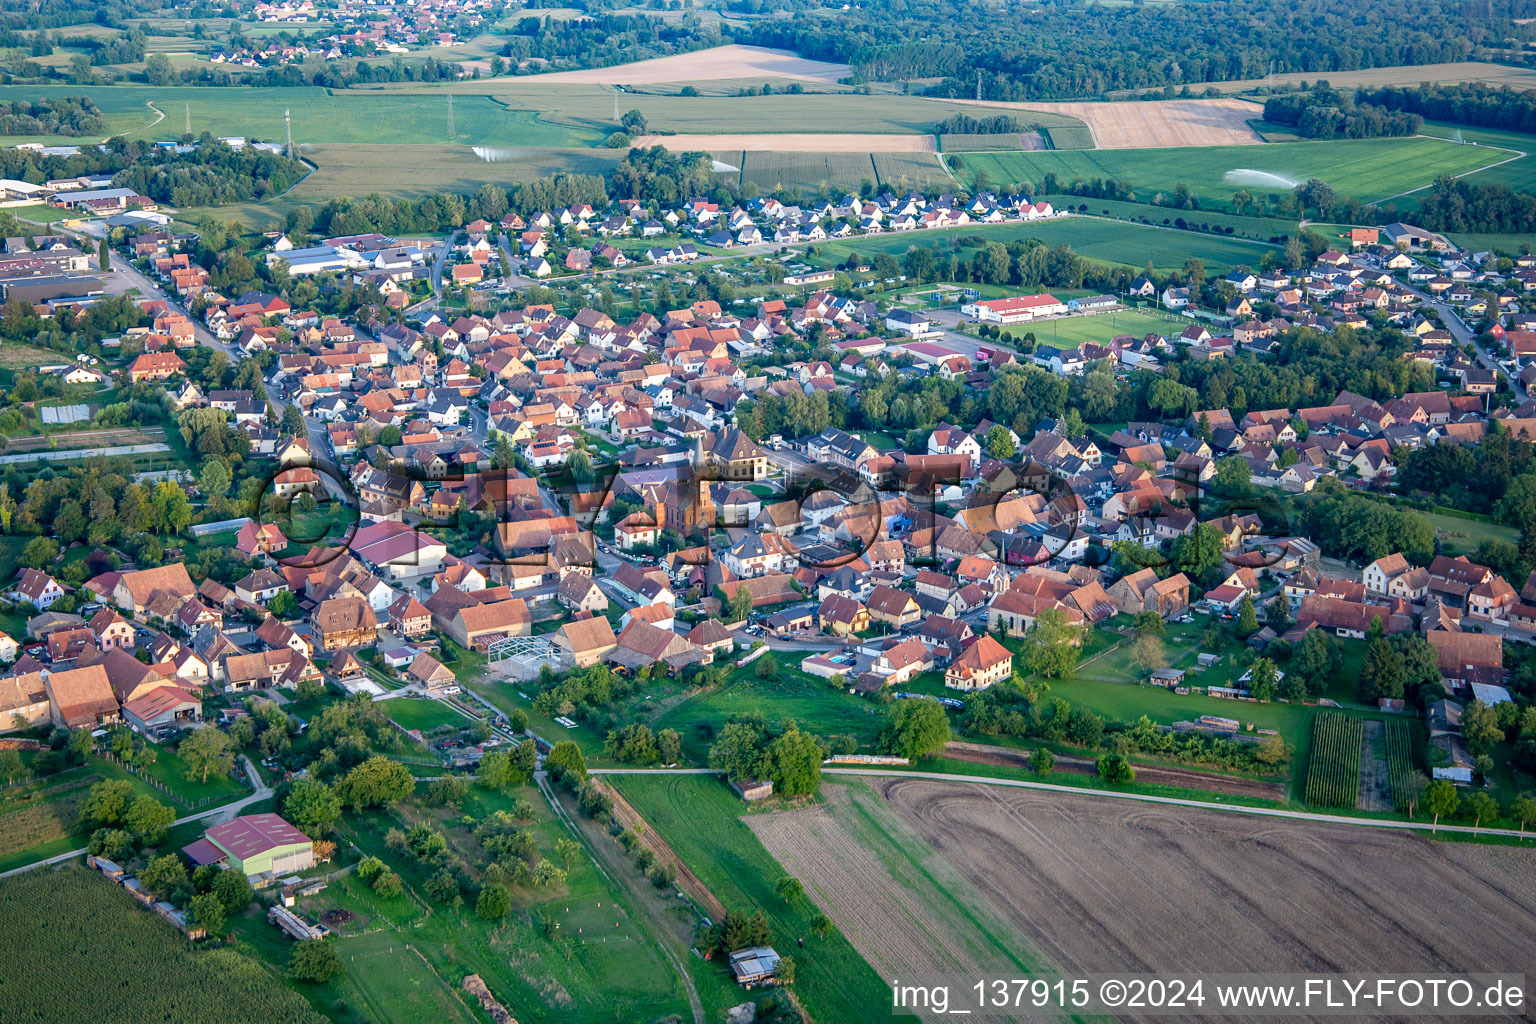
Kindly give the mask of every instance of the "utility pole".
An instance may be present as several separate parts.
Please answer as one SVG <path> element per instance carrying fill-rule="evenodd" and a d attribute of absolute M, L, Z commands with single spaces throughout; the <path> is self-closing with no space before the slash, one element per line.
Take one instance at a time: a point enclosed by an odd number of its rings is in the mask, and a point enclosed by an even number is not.
<path fill-rule="evenodd" d="M 190 122 L 190 105 L 188 103 L 184 105 L 185 109 L 185 132 L 189 135 L 191 131 Z"/>
<path fill-rule="evenodd" d="M 614 104 L 613 113 L 613 119 L 616 123 L 620 122 L 620 113 L 619 109 L 620 105 L 619 99 L 620 95 L 620 90 L 614 86 L 613 97 Z"/>
<path fill-rule="evenodd" d="M 453 142 L 455 136 L 453 110 L 453 94 L 449 93 L 447 96 L 447 134 L 449 143 Z"/>
<path fill-rule="evenodd" d="M 982 73 L 980 68 L 977 69 L 976 86 L 976 95 L 975 97 L 978 102 L 982 99 L 982 92 L 981 77 Z"/>
<path fill-rule="evenodd" d="M 294 150 L 291 129 L 291 114 L 289 109 L 285 108 L 286 155 L 290 160 L 294 158 Z"/>

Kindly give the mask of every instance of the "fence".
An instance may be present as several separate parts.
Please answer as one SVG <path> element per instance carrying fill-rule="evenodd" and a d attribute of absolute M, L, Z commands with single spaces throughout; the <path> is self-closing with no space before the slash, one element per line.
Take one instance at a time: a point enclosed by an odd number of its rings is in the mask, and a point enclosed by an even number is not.
<path fill-rule="evenodd" d="M 159 779 L 138 767 L 123 761 L 110 751 L 98 751 L 99 755 L 105 760 L 120 767 L 162 793 L 181 806 L 191 810 L 196 810 L 213 803 L 220 802 L 221 797 L 211 796 L 194 801 L 178 795 Z M 238 778 L 232 770 L 228 777 Z"/>

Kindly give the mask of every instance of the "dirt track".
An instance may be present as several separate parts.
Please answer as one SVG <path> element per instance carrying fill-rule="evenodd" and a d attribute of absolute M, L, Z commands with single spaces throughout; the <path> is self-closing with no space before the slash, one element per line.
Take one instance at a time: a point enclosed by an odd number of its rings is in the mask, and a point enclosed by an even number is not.
<path fill-rule="evenodd" d="M 1195 769 L 1159 766 L 1135 763 L 1137 781 L 1150 784 L 1172 786 L 1283 802 L 1288 798 L 1288 788 L 1284 783 L 1250 779 Z M 950 743 L 945 750 L 945 757 L 968 762 L 1028 769 L 1028 752 L 968 743 Z M 1092 759 L 1057 756 L 1054 770 L 1083 775 L 1096 775 L 1096 764 Z"/>
<path fill-rule="evenodd" d="M 1056 113 L 1078 118 L 1087 123 L 1099 149 L 1124 149 L 1261 144 L 1263 140 L 1246 121 L 1262 116 L 1262 106 L 1234 98 L 1214 99 L 1104 102 L 1006 102 L 982 101 L 981 106 Z M 976 104 L 973 100 L 953 101 Z"/>
<path fill-rule="evenodd" d="M 1417 834 L 1255 818 L 1183 807 L 1136 807 L 1097 798 L 918 779 L 880 779 L 868 783 L 895 822 L 893 839 L 860 827 L 859 787 L 829 786 L 825 808 L 749 818 L 749 823 L 787 870 L 796 875 L 878 971 L 953 972 L 959 956 L 968 970 L 1001 971 L 1000 956 L 962 945 L 979 928 L 967 920 L 1007 922 L 997 937 L 1024 959 L 1066 972 L 1339 972 L 1484 971 L 1536 973 L 1536 851 L 1435 841 Z M 902 848 L 931 874 L 926 884 L 886 867 L 908 828 L 922 839 Z M 958 887 L 945 882 L 950 870 L 965 880 Z"/>
<path fill-rule="evenodd" d="M 750 150 L 751 151 L 821 153 L 841 152 L 854 153 L 930 153 L 935 151 L 934 136 L 913 134 L 764 133 L 760 134 L 685 134 L 642 136 L 633 142 L 638 147 L 660 145 L 674 152 Z"/>
<path fill-rule="evenodd" d="M 849 66 L 804 59 L 789 51 L 741 45 L 725 45 L 704 50 L 607 67 L 548 73 L 521 77 L 520 82 L 542 83 L 559 82 L 617 85 L 634 85 L 774 77 L 795 79 L 823 84 L 835 84 L 850 74 Z"/>

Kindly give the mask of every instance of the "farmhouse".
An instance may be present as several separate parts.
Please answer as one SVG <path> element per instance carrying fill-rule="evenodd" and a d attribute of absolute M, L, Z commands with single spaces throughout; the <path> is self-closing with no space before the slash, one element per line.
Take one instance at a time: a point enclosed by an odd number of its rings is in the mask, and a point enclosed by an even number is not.
<path fill-rule="evenodd" d="M 1012 653 L 990 635 L 982 635 L 956 658 L 946 671 L 944 684 L 950 688 L 971 691 L 984 689 L 1010 676 L 1012 672 Z"/>

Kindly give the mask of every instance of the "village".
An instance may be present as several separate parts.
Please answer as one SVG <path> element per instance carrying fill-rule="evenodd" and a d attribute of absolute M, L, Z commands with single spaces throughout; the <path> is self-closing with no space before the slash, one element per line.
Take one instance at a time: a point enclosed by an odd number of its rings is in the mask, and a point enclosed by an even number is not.
<path fill-rule="evenodd" d="M 1491 515 L 1458 520 L 1424 482 L 1441 461 L 1468 466 L 1494 446 L 1523 466 L 1535 437 L 1536 257 L 1493 258 L 1401 224 L 1352 231 L 1298 265 L 1120 276 L 1106 288 L 908 282 L 906 259 L 825 265 L 812 247 L 826 240 L 906 230 L 924 238 L 989 225 L 1074 216 L 1021 196 L 854 195 L 802 209 L 763 198 L 729 211 L 700 198 L 666 209 L 628 201 L 474 220 L 443 237 L 261 235 L 251 256 L 267 286 L 220 294 L 191 234 L 123 191 L 56 187 L 52 202 L 86 218 L 5 243 L 0 290 L 44 318 L 75 317 L 102 303 L 131 301 L 139 321 L 86 354 L 36 372 L 87 404 L 94 388 L 155 397 L 196 455 L 228 466 L 211 477 L 196 463 L 147 474 L 157 508 L 187 510 L 176 536 L 89 556 L 77 532 L 19 568 L 3 597 L 14 635 L 0 635 L 0 745 L 38 761 L 79 746 L 175 791 L 164 765 L 210 763 L 229 803 L 179 819 L 164 854 L 93 832 L 90 863 L 190 938 L 218 932 L 210 902 L 156 873 L 243 871 L 266 901 L 264 922 L 302 945 L 349 934 L 333 890 L 406 870 L 362 851 L 369 823 L 338 851 L 333 820 L 304 821 L 311 782 L 359 807 L 398 805 L 419 779 L 534 778 L 557 818 L 579 804 L 640 816 L 583 780 L 627 765 L 715 768 L 742 802 L 804 796 L 777 761 L 726 753 L 728 730 L 747 727 L 763 749 L 815 729 L 815 764 L 905 766 L 942 755 L 949 770 L 1067 772 L 1099 788 L 1145 783 L 1344 813 L 1365 810 L 1474 831 L 1493 822 L 1523 826 L 1536 577 Z M 684 305 L 653 310 L 523 301 L 522 290 L 623 272 L 678 286 Z M 796 968 L 759 928 L 719 947 L 740 986 L 790 984 Z M 1317 373 L 1292 405 L 1259 409 L 1225 366 L 1277 372 Z M 704 299 L 682 286 L 754 258 L 762 296 Z M 564 872 L 534 855 L 516 885 L 559 885 Z M 899 727 L 923 712 L 943 728 L 936 741 L 908 740 Z M 1334 728 L 1385 730 L 1386 745 L 1331 743 Z M 713 895 L 695 879 L 677 883 L 707 924 Z M 475 899 L 492 885 L 451 873 L 439 889 Z M 1337 793 L 1317 783 L 1340 760 L 1356 772 Z M 29 866 L 20 848 L 0 868 Z"/>

